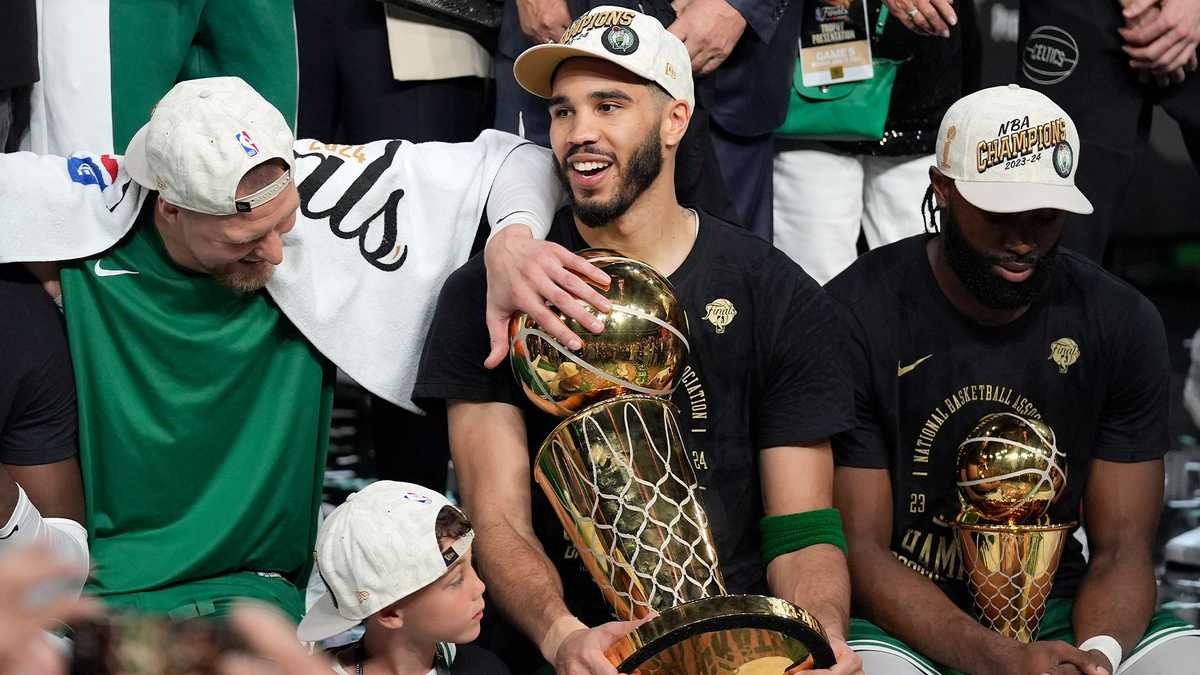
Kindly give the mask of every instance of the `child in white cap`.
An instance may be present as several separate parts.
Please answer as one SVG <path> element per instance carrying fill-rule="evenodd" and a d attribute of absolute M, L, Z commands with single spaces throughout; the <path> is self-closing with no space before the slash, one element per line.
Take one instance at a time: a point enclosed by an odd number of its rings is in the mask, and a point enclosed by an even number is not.
<path fill-rule="evenodd" d="M 477 648 L 460 649 L 455 646 L 477 638 L 483 613 L 485 587 L 473 568 L 470 553 L 474 534 L 469 519 L 443 495 L 418 485 L 382 480 L 353 495 L 331 513 L 319 529 L 316 542 L 316 565 L 327 590 L 300 623 L 297 633 L 302 641 L 326 640 L 363 623 L 366 631 L 360 641 L 336 651 L 334 671 L 343 675 L 442 675 L 448 673 L 508 673 L 507 669 L 491 654 Z"/>

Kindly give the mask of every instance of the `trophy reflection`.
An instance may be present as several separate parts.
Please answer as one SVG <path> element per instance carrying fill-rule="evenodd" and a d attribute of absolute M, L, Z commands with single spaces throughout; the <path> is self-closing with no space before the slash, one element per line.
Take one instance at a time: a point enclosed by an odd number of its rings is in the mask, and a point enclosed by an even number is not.
<path fill-rule="evenodd" d="M 1065 542 L 1077 523 L 1050 523 L 1045 514 L 1066 487 L 1065 454 L 1058 450 L 1054 433 L 1045 423 L 1006 412 L 985 415 L 959 446 L 957 458 L 957 486 L 962 508 L 954 524 L 963 557 L 976 615 L 981 622 L 1001 634 L 1025 643 L 1035 640 Z"/>
<path fill-rule="evenodd" d="M 726 595 L 717 555 L 674 405 L 668 401 L 686 366 L 689 346 L 687 321 L 668 281 L 647 265 L 608 250 L 594 249 L 580 253 L 611 276 L 611 285 L 604 293 L 614 306 L 610 315 L 596 314 L 606 326 L 600 335 L 591 335 L 559 311 L 558 316 L 587 342 L 581 350 L 570 353 L 522 313 L 510 324 L 510 363 L 526 394 L 540 409 L 565 418 L 542 444 L 534 462 L 534 473 L 591 576 L 620 620 L 659 615 L 607 649 L 606 655 L 618 671 L 642 674 L 775 675 L 831 666 L 835 659 L 820 624 L 804 610 L 778 598 Z"/>

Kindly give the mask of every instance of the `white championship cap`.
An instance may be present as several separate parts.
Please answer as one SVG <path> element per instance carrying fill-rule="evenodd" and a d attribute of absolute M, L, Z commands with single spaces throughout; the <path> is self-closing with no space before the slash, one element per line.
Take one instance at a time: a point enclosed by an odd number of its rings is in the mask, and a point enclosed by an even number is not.
<path fill-rule="evenodd" d="M 327 590 L 304 617 L 296 631 L 301 641 L 318 641 L 335 636 L 361 623 L 364 619 L 441 578 L 449 568 L 469 551 L 474 535 L 470 531 L 443 550 L 436 535 L 435 522 L 444 507 L 456 508 L 442 494 L 418 485 L 391 481 L 379 481 L 350 496 L 324 520 L 317 535 L 315 556 L 317 568 Z"/>
<path fill-rule="evenodd" d="M 1081 214 L 1091 214 L 1092 204 L 1075 185 L 1080 145 L 1077 129 L 1065 111 L 1040 92 L 1011 84 L 981 90 L 960 99 L 947 110 L 938 132 L 935 162 L 939 171 L 955 181 L 956 188 L 968 202 L 983 210 L 998 213 L 1012 213 L 1044 208 L 1058 209 Z"/>
<path fill-rule="evenodd" d="M 644 79 L 657 83 L 673 97 L 687 102 L 691 111 L 696 108 L 690 58 L 686 47 L 655 18 L 627 8 L 600 5 L 582 15 L 569 26 L 557 43 L 537 45 L 520 54 L 514 65 L 514 75 L 519 84 L 528 91 L 543 98 L 550 98 L 552 80 L 556 69 L 564 60 L 574 57 L 599 58 L 613 63 Z"/>
<path fill-rule="evenodd" d="M 291 179 L 294 136 L 282 114 L 239 77 L 215 77 L 179 82 L 156 105 L 147 124 L 138 131 L 128 145 L 125 160 L 130 175 L 137 183 L 157 191 L 167 202 L 186 209 L 212 215 L 229 215 L 250 210 L 269 201 L 281 193 Z M 253 194 L 236 199 L 237 184 L 252 167 L 273 159 L 282 159 L 289 168 L 280 178 Z"/>

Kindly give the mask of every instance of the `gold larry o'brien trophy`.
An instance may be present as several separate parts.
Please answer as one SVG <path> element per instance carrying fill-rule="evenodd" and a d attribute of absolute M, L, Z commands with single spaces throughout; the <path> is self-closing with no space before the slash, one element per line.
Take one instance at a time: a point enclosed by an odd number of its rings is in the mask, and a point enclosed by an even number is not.
<path fill-rule="evenodd" d="M 1054 433 L 1045 423 L 1006 412 L 985 415 L 957 449 L 957 484 L 962 509 L 954 523 L 978 620 L 998 633 L 1028 644 L 1036 638 L 1065 542 L 1077 523 L 1049 523 L 1046 513 L 1066 485 L 1065 454 L 1058 450 Z"/>
<path fill-rule="evenodd" d="M 606 327 L 600 335 L 591 335 L 559 311 L 559 317 L 587 340 L 583 350 L 570 353 L 522 314 L 510 326 L 510 360 L 517 378 L 532 401 L 542 410 L 567 418 L 546 438 L 535 460 L 534 473 L 590 573 L 618 618 L 628 620 L 659 613 L 605 653 L 618 671 L 654 675 L 776 675 L 832 666 L 835 660 L 822 628 L 809 613 L 783 600 L 761 596 L 727 596 L 697 483 L 678 422 L 678 411 L 668 400 L 688 363 L 687 320 L 668 281 L 648 266 L 608 250 L 594 249 L 581 253 L 613 279 L 605 294 L 615 307 L 609 315 L 597 314 Z"/>

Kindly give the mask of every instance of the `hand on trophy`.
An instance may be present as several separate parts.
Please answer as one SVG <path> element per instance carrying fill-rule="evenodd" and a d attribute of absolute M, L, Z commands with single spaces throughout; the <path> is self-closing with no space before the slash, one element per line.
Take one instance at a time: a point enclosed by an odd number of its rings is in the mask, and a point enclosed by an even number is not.
<path fill-rule="evenodd" d="M 1006 666 L 1002 672 L 1021 675 L 1068 675 L 1074 673 L 1082 673 L 1086 675 L 1111 675 L 1106 657 L 1096 650 L 1084 652 L 1065 642 L 1059 641 L 1042 641 L 1025 644 L 1012 641 L 1012 656 L 1009 662 L 1017 667 Z"/>
<path fill-rule="evenodd" d="M 509 350 L 508 335 L 509 318 L 517 311 L 524 311 L 558 341 L 573 350 L 582 347 L 582 341 L 547 306 L 547 302 L 560 308 L 564 314 L 577 321 L 585 328 L 597 333 L 604 329 L 601 321 L 587 311 L 584 302 L 606 313 L 611 312 L 611 303 L 588 283 L 604 288 L 609 282 L 609 276 L 583 258 L 554 243 L 534 239 L 528 226 L 514 225 L 503 229 L 488 242 L 484 253 L 487 272 L 487 297 L 486 320 L 492 348 L 484 364 L 488 368 L 494 368 L 505 360 Z"/>
<path fill-rule="evenodd" d="M 605 656 L 605 650 L 614 643 L 657 615 L 653 614 L 642 619 L 627 621 L 614 621 L 589 629 L 581 629 L 567 635 L 558 648 L 554 660 L 554 667 L 557 675 L 619 675 L 617 671 Z"/>
<path fill-rule="evenodd" d="M 862 660 L 849 646 L 845 641 L 835 636 L 829 636 L 829 642 L 837 662 L 831 669 L 819 669 L 810 671 L 811 675 L 863 675 Z"/>

